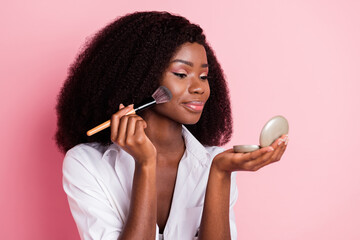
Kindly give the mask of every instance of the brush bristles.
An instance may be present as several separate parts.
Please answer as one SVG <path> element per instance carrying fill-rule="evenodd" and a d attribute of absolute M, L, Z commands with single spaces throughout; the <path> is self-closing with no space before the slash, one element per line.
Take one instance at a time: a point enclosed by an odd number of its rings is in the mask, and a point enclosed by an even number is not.
<path fill-rule="evenodd" d="M 156 104 L 165 103 L 171 100 L 172 96 L 172 95 L 169 89 L 163 86 L 160 86 L 152 95 L 152 96 L 156 102 Z"/>

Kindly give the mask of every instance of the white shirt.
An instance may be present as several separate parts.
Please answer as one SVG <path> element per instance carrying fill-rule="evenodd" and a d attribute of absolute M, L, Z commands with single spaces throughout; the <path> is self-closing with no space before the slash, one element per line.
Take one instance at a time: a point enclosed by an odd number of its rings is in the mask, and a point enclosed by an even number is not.
<path fill-rule="evenodd" d="M 79 232 L 81 239 L 110 240 L 116 240 L 120 235 L 129 212 L 135 161 L 130 155 L 115 144 L 105 147 L 97 143 L 79 144 L 67 152 L 63 164 L 63 186 L 68 198 L 71 211 Z M 186 149 L 178 166 L 177 175 L 169 216 L 163 234 L 159 235 L 159 229 L 156 224 L 156 239 L 168 239 L 177 240 L 196 239 L 196 235 L 200 225 L 209 172 L 212 160 L 217 154 L 224 150 L 218 147 L 204 147 L 184 126 L 182 132 L 185 142 Z M 238 193 L 236 185 L 236 176 L 235 172 L 231 175 L 230 211 L 230 222 L 231 238 L 236 239 L 237 234 L 235 222 L 234 205 L 237 199 Z"/>

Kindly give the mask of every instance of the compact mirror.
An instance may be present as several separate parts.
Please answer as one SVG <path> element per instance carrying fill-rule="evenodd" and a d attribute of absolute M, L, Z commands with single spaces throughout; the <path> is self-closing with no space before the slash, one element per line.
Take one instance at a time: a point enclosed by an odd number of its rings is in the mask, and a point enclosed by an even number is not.
<path fill-rule="evenodd" d="M 260 145 L 235 145 L 233 146 L 234 152 L 244 153 L 258 150 L 261 147 L 265 147 L 270 146 L 273 142 L 284 134 L 288 134 L 289 129 L 289 125 L 287 119 L 284 117 L 279 115 L 272 118 L 265 124 L 261 131 L 260 136 L 260 140 L 259 138 Z"/>
<path fill-rule="evenodd" d="M 235 145 L 233 146 L 234 152 L 243 153 L 255 151 L 259 149 L 260 149 L 259 145 Z"/>

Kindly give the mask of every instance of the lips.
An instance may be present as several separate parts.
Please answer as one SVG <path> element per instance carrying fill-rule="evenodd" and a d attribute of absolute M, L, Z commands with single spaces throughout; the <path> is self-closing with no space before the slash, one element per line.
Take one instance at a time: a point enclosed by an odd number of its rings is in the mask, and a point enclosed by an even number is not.
<path fill-rule="evenodd" d="M 205 102 L 201 101 L 189 101 L 191 102 L 187 102 L 183 103 L 183 106 L 187 109 L 193 112 L 201 112 L 203 110 Z"/>

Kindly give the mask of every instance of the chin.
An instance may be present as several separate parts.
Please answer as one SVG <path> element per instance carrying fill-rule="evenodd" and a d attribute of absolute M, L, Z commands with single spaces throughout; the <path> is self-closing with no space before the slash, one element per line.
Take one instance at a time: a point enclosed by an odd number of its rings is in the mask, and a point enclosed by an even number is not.
<path fill-rule="evenodd" d="M 172 120 L 177 122 L 181 124 L 188 125 L 193 125 L 199 122 L 201 115 L 199 116 L 186 116 L 174 117 L 170 117 Z"/>
<path fill-rule="evenodd" d="M 201 115 L 200 116 L 195 118 L 196 117 L 193 117 L 178 119 L 177 123 L 178 122 L 182 124 L 189 125 L 193 125 L 199 122 Z"/>

